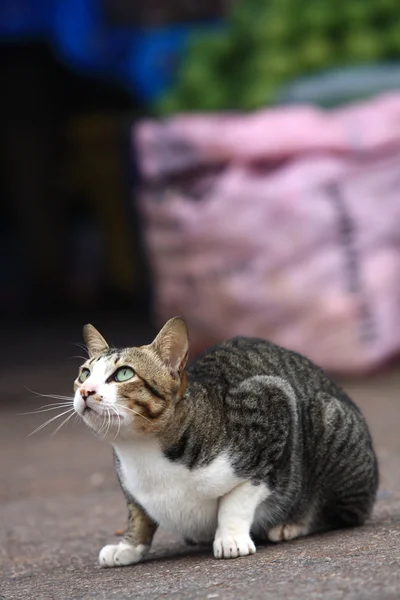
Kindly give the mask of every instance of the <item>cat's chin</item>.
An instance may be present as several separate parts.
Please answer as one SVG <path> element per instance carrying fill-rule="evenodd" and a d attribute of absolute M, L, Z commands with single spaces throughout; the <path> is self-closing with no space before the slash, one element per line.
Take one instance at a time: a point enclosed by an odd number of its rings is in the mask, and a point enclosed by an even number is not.
<path fill-rule="evenodd" d="M 80 415 L 82 420 L 87 427 L 101 439 L 113 444 L 118 440 L 125 441 L 142 438 L 143 434 L 135 429 L 133 422 L 130 416 L 122 413 L 116 414 L 109 410 L 103 412 L 92 410 L 84 411 L 84 415 Z"/>
<path fill-rule="evenodd" d="M 82 420 L 92 429 L 101 434 L 107 432 L 114 431 L 114 429 L 121 429 L 126 423 L 126 419 L 122 415 L 118 415 L 109 411 L 105 411 L 99 412 L 87 407 L 81 415 Z"/>

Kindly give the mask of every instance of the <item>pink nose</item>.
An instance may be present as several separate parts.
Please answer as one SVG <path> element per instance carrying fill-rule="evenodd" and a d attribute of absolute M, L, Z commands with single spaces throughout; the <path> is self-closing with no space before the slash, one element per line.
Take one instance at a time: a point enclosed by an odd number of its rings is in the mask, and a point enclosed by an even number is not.
<path fill-rule="evenodd" d="M 91 395 L 92 395 L 96 392 L 93 390 L 89 390 L 85 388 L 81 388 L 80 393 L 81 396 L 84 402 L 86 402 L 88 397 Z"/>

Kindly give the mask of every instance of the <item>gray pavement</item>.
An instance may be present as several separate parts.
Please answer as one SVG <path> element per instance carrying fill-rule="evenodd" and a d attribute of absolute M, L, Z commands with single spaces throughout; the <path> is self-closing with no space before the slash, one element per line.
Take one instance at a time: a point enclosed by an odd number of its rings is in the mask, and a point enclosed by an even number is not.
<path fill-rule="evenodd" d="M 236 600 L 241 599 L 372 599 L 387 600 L 400 598 L 400 369 L 395 367 L 383 374 L 344 382 L 345 386 L 364 411 L 371 426 L 380 462 L 381 482 L 377 504 L 371 521 L 362 528 L 325 534 L 291 542 L 259 547 L 256 555 L 230 561 L 215 561 L 209 549 L 188 548 L 181 540 L 159 531 L 153 549 L 145 562 L 131 567 L 105 570 L 96 565 L 99 548 L 115 539 L 114 532 L 125 524 L 124 499 L 117 485 L 109 447 L 99 441 L 79 422 L 70 423 L 51 439 L 46 429 L 31 437 L 26 437 L 47 415 L 18 416 L 21 411 L 32 410 L 47 403 L 33 398 L 22 386 L 46 393 L 69 393 L 78 361 L 60 361 L 60 346 L 53 354 L 44 343 L 38 348 L 29 350 L 18 367 L 8 363 L 0 374 L 0 598 L 9 600 L 30 598 L 39 600 L 90 599 L 163 599 L 167 598 Z M 32 367 L 28 359 L 32 352 Z"/>

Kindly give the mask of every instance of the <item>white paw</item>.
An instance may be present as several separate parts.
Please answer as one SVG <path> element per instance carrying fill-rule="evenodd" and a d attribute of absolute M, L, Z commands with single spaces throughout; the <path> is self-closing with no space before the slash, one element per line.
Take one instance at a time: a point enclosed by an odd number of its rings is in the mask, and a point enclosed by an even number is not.
<path fill-rule="evenodd" d="M 217 535 L 213 544 L 214 557 L 219 559 L 224 558 L 236 558 L 241 556 L 245 556 L 256 553 L 256 548 L 252 540 L 247 534 L 220 536 Z"/>
<path fill-rule="evenodd" d="M 268 540 L 275 542 L 286 541 L 291 540 L 306 534 L 306 529 L 304 525 L 294 524 L 289 524 L 285 525 L 279 525 L 274 527 L 268 531 Z"/>
<path fill-rule="evenodd" d="M 147 549 L 146 545 L 133 546 L 126 542 L 120 542 L 119 544 L 113 545 L 107 545 L 103 547 L 99 554 L 99 562 L 102 567 L 117 567 L 130 565 L 139 562 L 144 555 Z"/>

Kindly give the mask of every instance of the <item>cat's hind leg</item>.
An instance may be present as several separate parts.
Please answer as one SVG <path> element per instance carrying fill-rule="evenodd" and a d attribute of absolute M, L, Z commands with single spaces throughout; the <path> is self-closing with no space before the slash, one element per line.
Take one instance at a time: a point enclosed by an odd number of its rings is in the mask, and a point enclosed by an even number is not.
<path fill-rule="evenodd" d="M 220 498 L 218 513 L 218 526 L 213 544 L 214 556 L 217 558 L 236 558 L 240 556 L 245 556 L 256 552 L 255 544 L 250 536 L 250 531 L 256 509 L 261 502 L 266 499 L 270 492 L 265 484 L 261 483 L 257 485 L 249 481 L 239 485 L 225 495 Z"/>
<path fill-rule="evenodd" d="M 287 541 L 292 540 L 296 538 L 308 535 L 310 533 L 310 529 L 309 525 L 302 523 L 292 523 L 290 524 L 281 524 L 273 527 L 268 531 L 267 536 L 270 541 L 275 542 Z"/>
<path fill-rule="evenodd" d="M 128 502 L 128 526 L 123 538 L 118 544 L 112 544 L 104 546 L 100 552 L 99 557 L 100 565 L 104 567 L 116 567 L 125 566 L 139 562 L 145 555 L 149 549 L 157 526 L 143 510 L 139 505 L 133 502 Z"/>

